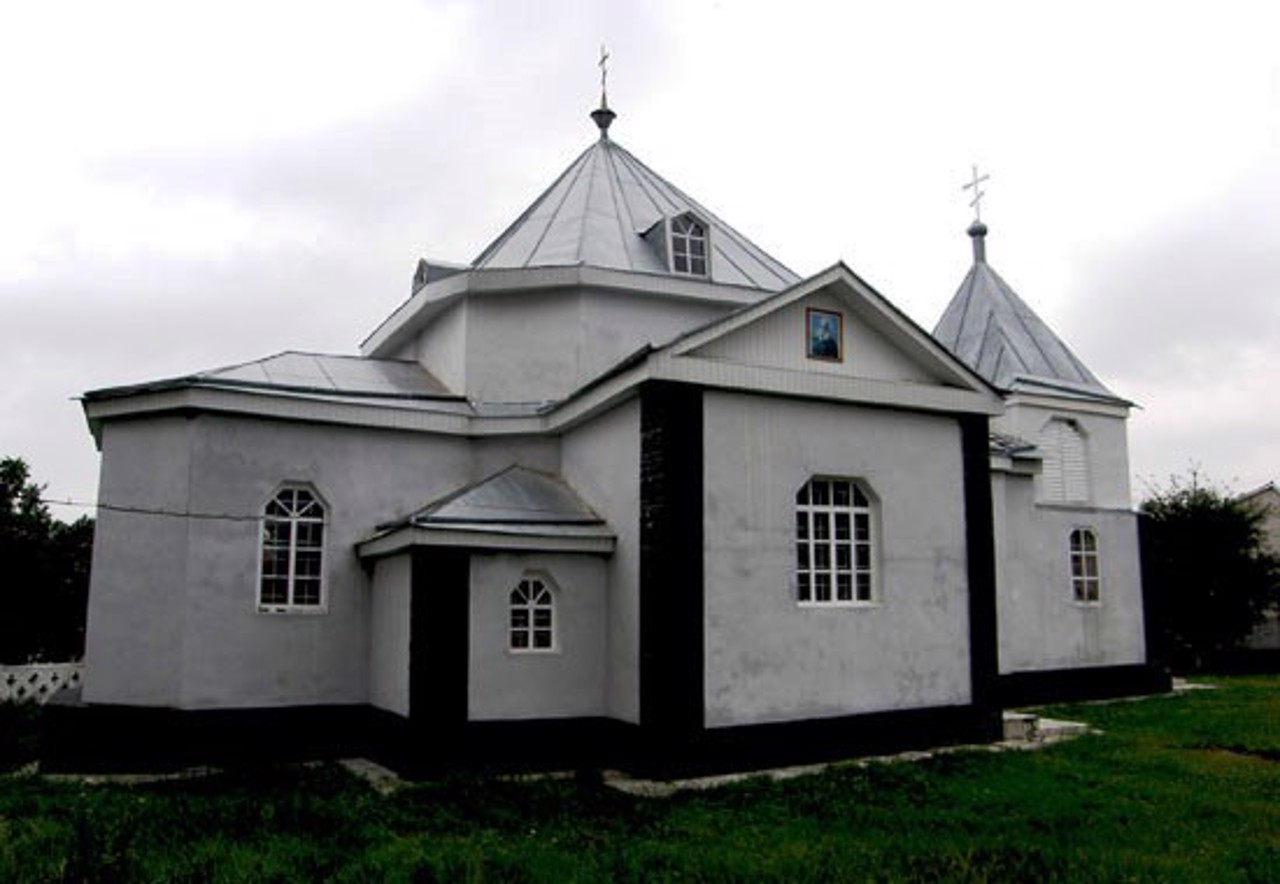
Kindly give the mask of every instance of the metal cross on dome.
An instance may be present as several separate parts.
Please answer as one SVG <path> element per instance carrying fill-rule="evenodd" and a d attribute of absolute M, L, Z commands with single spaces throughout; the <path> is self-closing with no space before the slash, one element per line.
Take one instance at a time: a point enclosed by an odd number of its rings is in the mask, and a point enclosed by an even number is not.
<path fill-rule="evenodd" d="M 977 165 L 972 165 L 972 178 L 970 182 L 963 185 L 962 190 L 973 190 L 973 195 L 969 205 L 975 212 L 975 221 L 980 221 L 980 204 L 981 200 L 985 195 L 985 191 L 981 190 L 980 185 L 984 182 L 988 181 L 990 176 L 985 174 L 980 176 Z"/>
<path fill-rule="evenodd" d="M 607 62 L 610 57 L 604 44 L 601 44 L 600 57 L 598 64 L 601 71 L 601 83 L 602 97 L 601 101 L 602 107 L 607 107 Z"/>

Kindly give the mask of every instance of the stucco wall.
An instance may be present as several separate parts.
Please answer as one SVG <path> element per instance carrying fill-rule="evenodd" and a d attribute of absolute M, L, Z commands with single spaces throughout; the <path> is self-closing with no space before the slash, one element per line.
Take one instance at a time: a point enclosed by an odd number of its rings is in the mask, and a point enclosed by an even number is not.
<path fill-rule="evenodd" d="M 631 400 L 565 435 L 562 445 L 562 474 L 596 512 L 606 519 L 617 537 L 615 553 L 607 560 L 608 606 L 606 677 L 607 713 L 613 717 L 633 723 L 639 721 L 639 536 L 640 414 L 638 400 Z"/>
<path fill-rule="evenodd" d="M 464 308 L 453 307 L 420 335 L 417 350 L 421 362 L 441 375 L 441 380 L 473 398 L 493 402 L 524 402 L 560 399 L 647 343 L 662 344 L 680 333 L 726 313 L 737 306 L 586 288 L 507 293 L 489 292 L 467 298 L 464 319 L 455 318 Z M 457 340 L 467 340 L 465 371 L 457 372 Z M 454 387 L 461 380 L 466 387 Z"/>
<path fill-rule="evenodd" d="M 370 605 L 369 680 L 369 701 L 373 705 L 407 717 L 409 713 L 409 653 L 411 630 L 411 557 L 407 552 L 377 561 L 373 573 Z"/>
<path fill-rule="evenodd" d="M 1009 476 L 996 482 L 994 492 L 1004 497 L 996 506 L 997 559 L 1000 563 L 997 586 L 1000 671 L 1006 673 L 1076 667 L 1142 663 L 1145 658 L 1141 576 L 1135 514 L 1124 511 L 1105 511 L 1082 507 L 1036 506 L 1033 502 L 1033 483 L 1030 477 Z M 1076 603 L 1072 587 L 1069 554 L 1069 533 L 1077 527 L 1093 527 L 1098 538 L 1101 579 L 1099 603 Z"/>
<path fill-rule="evenodd" d="M 966 703 L 970 700 L 967 575 L 961 443 L 958 422 L 946 417 L 710 392 L 705 396 L 705 484 L 706 578 L 705 665 L 707 726 L 722 726 Z M 859 607 L 801 607 L 796 600 L 794 581 L 794 508 L 796 491 L 815 474 L 862 479 L 878 498 L 879 579 L 877 603 Z"/>
<path fill-rule="evenodd" d="M 401 357 L 408 359 L 415 359 L 426 368 L 451 391 L 461 394 L 467 390 L 466 359 L 468 303 L 460 299 L 456 304 L 446 309 L 428 326 L 422 331 Z"/>
<path fill-rule="evenodd" d="M 182 649 L 186 609 L 185 592 L 189 520 L 177 514 L 188 512 L 192 423 L 185 418 L 165 417 L 109 424 L 103 428 L 99 501 L 112 507 L 128 507 L 171 513 L 175 515 L 124 512 L 109 508 L 100 509 L 96 522 L 88 608 L 83 696 L 86 701 L 143 705 L 172 705 L 178 703 L 183 666 Z"/>
<path fill-rule="evenodd" d="M 606 672 L 605 626 L 607 606 L 606 568 L 600 556 L 559 554 L 476 554 L 471 557 L 469 671 L 469 719 L 478 720 L 604 716 Z M 521 652 L 508 650 L 509 595 L 525 575 L 539 577 L 553 592 L 554 649 L 547 652 Z"/>

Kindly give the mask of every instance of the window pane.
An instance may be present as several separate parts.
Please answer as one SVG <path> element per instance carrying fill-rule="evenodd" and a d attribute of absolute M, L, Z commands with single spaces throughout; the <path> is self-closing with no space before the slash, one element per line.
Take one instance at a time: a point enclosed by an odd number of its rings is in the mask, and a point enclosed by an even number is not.
<path fill-rule="evenodd" d="M 813 568 L 821 570 L 830 569 L 830 547 L 826 544 L 814 545 L 813 554 Z"/>
<path fill-rule="evenodd" d="M 287 580 L 283 578 L 264 577 L 262 582 L 261 603 L 268 605 L 282 605 L 287 603 Z"/>
<path fill-rule="evenodd" d="M 869 516 L 863 513 L 856 513 L 854 517 L 855 539 L 862 541 L 869 541 L 870 537 Z"/>
<path fill-rule="evenodd" d="M 830 514 L 823 512 L 813 513 L 813 526 L 815 539 L 820 540 L 826 540 L 830 538 Z"/>
<path fill-rule="evenodd" d="M 835 482 L 833 485 L 833 497 L 834 505 L 847 508 L 850 504 L 850 485 L 846 482 Z"/>
<path fill-rule="evenodd" d="M 852 552 L 849 544 L 836 544 L 836 567 L 837 571 L 847 571 L 852 570 Z"/>
<path fill-rule="evenodd" d="M 796 535 L 798 540 L 806 540 L 809 536 L 809 518 L 807 512 L 796 512 Z"/>
<path fill-rule="evenodd" d="M 797 504 L 806 505 L 809 503 L 809 497 L 810 483 L 807 483 L 797 492 L 796 499 Z"/>
<path fill-rule="evenodd" d="M 853 502 L 855 506 L 864 508 L 869 506 L 869 502 L 860 487 L 855 483 L 853 483 Z"/>
<path fill-rule="evenodd" d="M 797 593 L 799 601 L 809 601 L 811 597 L 810 588 L 810 575 L 806 573 L 797 574 Z"/>
<path fill-rule="evenodd" d="M 514 649 L 523 649 L 528 648 L 528 644 L 529 638 L 527 632 L 520 630 L 513 630 L 510 634 L 510 647 Z"/>
<path fill-rule="evenodd" d="M 673 263 L 675 271 L 685 273 L 689 272 L 688 260 L 686 256 L 677 252 L 674 257 Z"/>
<path fill-rule="evenodd" d="M 815 480 L 811 482 L 812 492 L 812 504 L 824 506 L 829 505 L 830 501 L 830 486 L 829 482 L 821 480 Z"/>
<path fill-rule="evenodd" d="M 529 627 L 529 612 L 527 608 L 513 608 L 510 613 L 510 620 L 512 628 L 519 628 L 521 629 Z"/>
<path fill-rule="evenodd" d="M 848 513 L 842 512 L 834 513 L 835 525 L 835 537 L 839 540 L 846 540 L 850 539 L 850 518 Z"/>
<path fill-rule="evenodd" d="M 318 547 L 322 546 L 323 531 L 323 524 L 318 522 L 310 522 L 304 521 L 297 524 L 297 541 L 300 546 L 311 547 Z"/>
<path fill-rule="evenodd" d="M 295 561 L 295 576 L 318 578 L 321 572 L 321 558 L 318 551 L 301 550 L 297 553 Z"/>
<path fill-rule="evenodd" d="M 706 267 L 705 258 L 697 257 L 691 258 L 691 267 L 690 272 L 695 275 L 706 276 Z"/>
<path fill-rule="evenodd" d="M 536 628 L 550 629 L 552 616 L 550 609 L 540 609 L 533 611 L 533 623 Z"/>
<path fill-rule="evenodd" d="M 859 601 L 869 601 L 871 598 L 871 575 L 866 572 L 860 572 L 855 575 L 856 585 L 856 599 Z"/>
<path fill-rule="evenodd" d="M 804 543 L 796 545 L 797 559 L 797 568 L 800 570 L 807 570 L 810 566 L 809 545 Z"/>
<path fill-rule="evenodd" d="M 869 569 L 871 564 L 871 548 L 869 543 L 856 543 L 856 550 L 857 564 L 860 569 Z"/>
<path fill-rule="evenodd" d="M 551 634 L 550 629 L 546 630 L 536 630 L 533 637 L 534 641 L 533 643 L 535 648 L 546 649 L 552 647 Z"/>
<path fill-rule="evenodd" d="M 831 601 L 831 578 L 829 573 L 819 573 L 815 575 L 814 591 L 815 601 Z"/>
<path fill-rule="evenodd" d="M 308 579 L 295 580 L 294 593 L 294 604 L 305 605 L 318 605 L 320 601 L 320 583 L 318 579 Z"/>
<path fill-rule="evenodd" d="M 853 600 L 851 577 L 849 574 L 837 574 L 837 601 L 849 601 Z"/>
<path fill-rule="evenodd" d="M 1084 570 L 1084 574 L 1090 578 L 1097 578 L 1098 574 L 1098 565 L 1096 557 L 1092 556 L 1087 556 L 1083 558 Z"/>

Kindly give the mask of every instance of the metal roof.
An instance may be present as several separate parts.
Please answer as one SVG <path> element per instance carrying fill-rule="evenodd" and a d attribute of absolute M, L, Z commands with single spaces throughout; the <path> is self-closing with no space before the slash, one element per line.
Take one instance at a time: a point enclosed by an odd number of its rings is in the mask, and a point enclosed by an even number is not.
<path fill-rule="evenodd" d="M 988 228 L 976 222 L 968 231 L 974 239 L 975 261 L 933 331 L 933 336 L 964 362 L 998 388 L 1114 402 L 1125 402 L 1107 388 L 986 262 L 984 238 Z"/>
<path fill-rule="evenodd" d="M 173 378 L 130 386 L 92 391 L 85 396 L 87 401 L 190 386 L 216 386 L 364 398 L 408 400 L 460 399 L 417 362 L 352 356 L 286 351 L 263 359 Z"/>
<path fill-rule="evenodd" d="M 480 525 L 597 526 L 608 533 L 607 524 L 561 478 L 518 466 L 512 467 L 428 505 L 410 516 L 406 522 L 413 527 Z"/>
<path fill-rule="evenodd" d="M 662 221 L 690 212 L 708 226 L 711 255 L 709 281 L 776 291 L 800 280 L 797 275 L 602 133 L 602 137 L 576 158 L 557 180 L 472 262 L 472 268 L 522 268 L 576 264 L 676 276 L 667 266 L 662 246 L 651 231 Z"/>

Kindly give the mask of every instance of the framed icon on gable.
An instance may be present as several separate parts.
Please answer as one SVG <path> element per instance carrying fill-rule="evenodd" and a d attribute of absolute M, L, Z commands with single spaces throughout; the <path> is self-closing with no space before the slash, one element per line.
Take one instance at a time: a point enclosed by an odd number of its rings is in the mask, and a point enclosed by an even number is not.
<path fill-rule="evenodd" d="M 808 358 L 838 362 L 843 361 L 842 313 L 814 308 L 806 308 L 806 354 Z"/>

